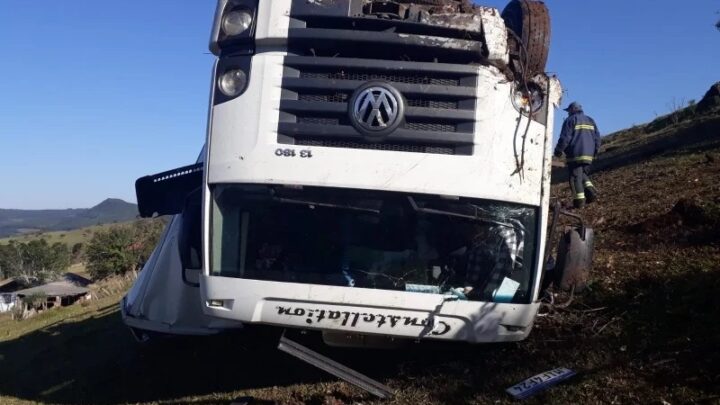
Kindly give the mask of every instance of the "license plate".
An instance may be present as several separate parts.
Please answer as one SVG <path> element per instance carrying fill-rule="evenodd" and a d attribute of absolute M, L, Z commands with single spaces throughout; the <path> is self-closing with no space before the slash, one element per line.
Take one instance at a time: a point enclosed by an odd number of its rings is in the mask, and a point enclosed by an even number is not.
<path fill-rule="evenodd" d="M 527 379 L 505 390 L 511 395 L 517 399 L 524 399 L 538 392 L 567 379 L 575 375 L 575 372 L 566 368 L 558 368 L 537 375 Z"/>

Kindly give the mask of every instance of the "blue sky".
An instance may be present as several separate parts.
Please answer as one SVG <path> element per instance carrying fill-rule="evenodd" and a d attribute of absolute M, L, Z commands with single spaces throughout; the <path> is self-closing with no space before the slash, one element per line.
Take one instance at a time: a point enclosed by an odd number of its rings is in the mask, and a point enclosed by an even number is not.
<path fill-rule="evenodd" d="M 0 5 L 0 167 L 0 208 L 52 208 L 89 207 L 110 196 L 134 202 L 134 180 L 138 177 L 193 162 L 204 138 L 212 57 L 206 50 L 215 1 L 139 0 L 104 2 L 93 0 L 53 1 L 1 0 Z M 619 0 L 587 1 L 548 0 L 553 20 L 553 40 L 548 70 L 558 74 L 567 90 L 565 104 L 572 99 L 580 100 L 605 133 L 652 119 L 681 100 L 700 99 L 711 83 L 720 80 L 720 33 L 713 26 L 719 17 L 720 1 Z M 503 8 L 507 1 L 487 0 L 482 4 Z"/>

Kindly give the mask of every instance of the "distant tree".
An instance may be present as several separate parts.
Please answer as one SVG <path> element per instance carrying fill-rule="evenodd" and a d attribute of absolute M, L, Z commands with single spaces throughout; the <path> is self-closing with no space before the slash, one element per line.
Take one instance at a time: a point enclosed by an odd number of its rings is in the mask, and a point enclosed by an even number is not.
<path fill-rule="evenodd" d="M 24 243 L 12 241 L 6 245 L 0 246 L 0 273 L 4 277 L 16 277 L 22 284 L 31 285 L 55 280 L 69 267 L 71 259 L 70 251 L 65 244 L 59 243 L 49 245 L 45 239 L 40 239 Z"/>
<path fill-rule="evenodd" d="M 0 245 L 0 281 L 12 277 L 12 269 L 11 265 L 12 251 L 9 246 L 16 244 L 15 240 L 10 240 L 7 245 Z"/>
<path fill-rule="evenodd" d="M 131 249 L 133 243 L 134 237 L 131 227 L 122 226 L 109 229 L 109 230 L 96 232 L 88 244 L 86 251 L 87 267 L 91 275 L 95 279 L 99 279 L 108 277 L 117 274 L 122 274 L 133 269 L 136 265 Z"/>
<path fill-rule="evenodd" d="M 115 226 L 106 230 L 97 231 L 86 247 L 85 255 L 87 262 L 87 267 L 92 277 L 96 279 L 100 279 L 115 275 L 120 275 L 130 271 L 139 270 L 149 257 L 158 241 L 165 223 L 162 219 L 136 221 L 133 225 L 125 225 Z"/>

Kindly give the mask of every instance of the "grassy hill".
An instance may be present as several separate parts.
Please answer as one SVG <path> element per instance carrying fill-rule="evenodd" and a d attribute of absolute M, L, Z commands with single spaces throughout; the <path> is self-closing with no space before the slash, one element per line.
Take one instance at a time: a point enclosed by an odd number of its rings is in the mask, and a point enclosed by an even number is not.
<path fill-rule="evenodd" d="M 57 242 L 64 243 L 70 248 L 77 243 L 81 243 L 86 244 L 93 236 L 97 231 L 106 230 L 118 224 L 116 222 L 109 224 L 97 225 L 66 231 L 38 232 L 12 236 L 0 239 L 0 244 L 6 244 L 12 240 L 19 242 L 28 242 L 32 240 L 44 239 L 51 245 Z M 122 222 L 123 225 L 130 222 Z"/>
<path fill-rule="evenodd" d="M 619 131 L 604 137 L 600 154 L 592 167 L 594 172 L 617 169 L 625 165 L 634 165 L 658 156 L 666 156 L 671 154 L 708 152 L 712 160 L 712 150 L 720 146 L 720 82 L 714 84 L 699 103 L 691 105 L 664 116 L 659 117 L 651 122 Z M 553 167 L 553 183 L 557 184 L 567 181 L 567 172 L 565 168 Z"/>
<path fill-rule="evenodd" d="M 325 353 L 389 385 L 398 393 L 392 404 L 515 403 L 503 390 L 519 381 L 552 368 L 568 367 L 580 372 L 574 379 L 524 402 L 530 404 L 611 403 L 720 403 L 720 210 L 720 148 L 714 128 L 718 118 L 712 112 L 685 122 L 674 122 L 653 131 L 622 131 L 607 140 L 594 181 L 601 192 L 601 200 L 582 211 L 597 233 L 595 264 L 590 288 L 567 307 L 545 306 L 527 342 L 478 346 L 415 346 L 407 350 L 384 351 L 322 349 Z M 367 394 L 273 349 L 273 341 L 261 330 L 247 333 L 265 336 L 264 345 L 250 339 L 244 333 L 210 338 L 178 339 L 149 351 L 138 350 L 120 320 L 116 306 L 120 293 L 81 307 L 73 307 L 42 315 L 26 324 L 0 319 L 0 402 L 4 404 L 55 403 L 229 404 L 237 397 L 250 395 L 270 403 L 305 404 L 382 403 Z M 553 198 L 569 201 L 571 192 L 563 181 L 554 186 Z M 556 299 L 563 303 L 570 298 L 561 293 Z"/>
<path fill-rule="evenodd" d="M 92 208 L 85 209 L 41 210 L 0 209 L 0 238 L 23 234 L 54 231 L 64 231 L 108 223 L 130 221 L 138 216 L 137 206 L 118 199 L 107 199 Z"/>

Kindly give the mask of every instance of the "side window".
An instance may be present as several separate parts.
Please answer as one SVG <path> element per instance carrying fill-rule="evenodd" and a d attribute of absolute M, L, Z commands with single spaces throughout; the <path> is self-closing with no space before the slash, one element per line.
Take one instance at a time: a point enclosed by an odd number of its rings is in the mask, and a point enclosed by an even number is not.
<path fill-rule="evenodd" d="M 201 235 L 202 231 L 201 220 L 201 208 L 202 188 L 198 188 L 187 195 L 182 213 L 182 226 L 179 238 L 179 247 L 183 270 L 198 270 L 202 268 L 202 250 Z"/>

